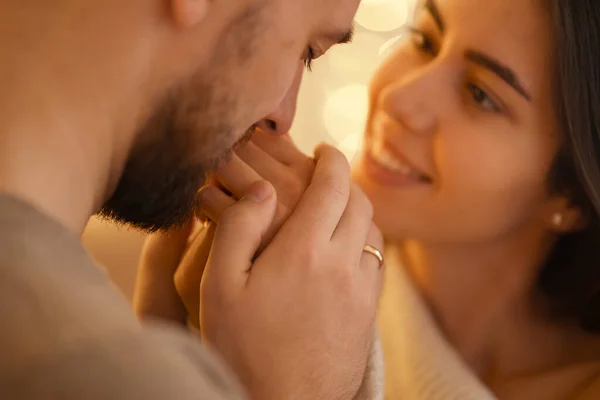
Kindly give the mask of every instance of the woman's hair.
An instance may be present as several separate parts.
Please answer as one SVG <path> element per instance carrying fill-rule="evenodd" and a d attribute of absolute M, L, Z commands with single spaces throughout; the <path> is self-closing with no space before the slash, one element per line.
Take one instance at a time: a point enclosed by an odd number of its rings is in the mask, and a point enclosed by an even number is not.
<path fill-rule="evenodd" d="M 600 333 L 600 28 L 600 0 L 543 0 L 549 16 L 554 36 L 554 75 L 553 79 L 554 107 L 558 118 L 559 130 L 563 137 L 563 145 L 556 158 L 550 176 L 550 182 L 555 190 L 568 195 L 573 204 L 582 210 L 586 225 L 579 231 L 561 236 L 549 256 L 539 275 L 538 286 L 553 316 L 578 322 L 585 331 Z"/>

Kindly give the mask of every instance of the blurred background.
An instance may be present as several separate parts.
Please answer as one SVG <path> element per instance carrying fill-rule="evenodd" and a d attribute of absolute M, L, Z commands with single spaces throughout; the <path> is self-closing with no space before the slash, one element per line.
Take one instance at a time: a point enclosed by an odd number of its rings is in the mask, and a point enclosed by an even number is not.
<path fill-rule="evenodd" d="M 391 50 L 403 34 L 403 28 L 412 17 L 417 0 L 362 0 L 355 19 L 355 36 L 352 44 L 334 47 L 324 56 L 315 61 L 311 72 L 305 73 L 299 97 L 297 113 L 291 132 L 292 137 L 303 152 L 310 153 L 318 143 L 324 142 L 337 146 L 351 160 L 360 147 L 368 104 L 367 91 L 370 78 L 379 63 Z M 111 277 L 127 298 L 131 299 L 140 251 L 144 238 L 143 234 L 125 227 L 120 227 L 94 218 L 90 222 L 83 236 L 84 243 L 98 263 L 104 266 Z"/>

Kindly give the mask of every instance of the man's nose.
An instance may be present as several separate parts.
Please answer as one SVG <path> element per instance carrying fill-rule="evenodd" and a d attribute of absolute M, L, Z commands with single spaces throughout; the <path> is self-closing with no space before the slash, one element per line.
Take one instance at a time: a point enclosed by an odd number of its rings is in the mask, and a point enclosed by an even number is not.
<path fill-rule="evenodd" d="M 294 119 L 296 110 L 298 93 L 303 73 L 303 66 L 301 65 L 296 72 L 294 79 L 284 98 L 275 110 L 258 122 L 257 126 L 266 133 L 274 135 L 281 135 L 289 132 Z"/>

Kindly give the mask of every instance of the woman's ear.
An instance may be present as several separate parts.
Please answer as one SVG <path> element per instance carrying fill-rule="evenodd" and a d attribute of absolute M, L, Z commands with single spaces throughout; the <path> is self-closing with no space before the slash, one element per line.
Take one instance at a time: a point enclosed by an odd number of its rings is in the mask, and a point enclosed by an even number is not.
<path fill-rule="evenodd" d="M 170 8 L 172 17 L 176 26 L 183 28 L 191 28 L 202 22 L 208 13 L 209 8 L 213 0 L 170 0 Z"/>
<path fill-rule="evenodd" d="M 559 196 L 550 201 L 542 217 L 544 220 L 545 224 L 549 230 L 558 234 L 564 234 L 579 231 L 585 228 L 587 224 L 585 216 L 580 207 L 573 205 L 570 199 L 569 199 L 564 196 Z"/>

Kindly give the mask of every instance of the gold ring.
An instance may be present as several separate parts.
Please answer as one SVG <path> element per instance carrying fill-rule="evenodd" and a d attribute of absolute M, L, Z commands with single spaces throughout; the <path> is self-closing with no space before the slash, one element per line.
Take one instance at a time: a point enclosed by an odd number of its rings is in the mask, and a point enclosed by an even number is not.
<path fill-rule="evenodd" d="M 381 268 L 384 264 L 384 258 L 381 252 L 377 249 L 367 244 L 364 248 L 363 251 L 373 255 L 374 256 L 378 259 L 379 263 L 379 268 Z"/>

